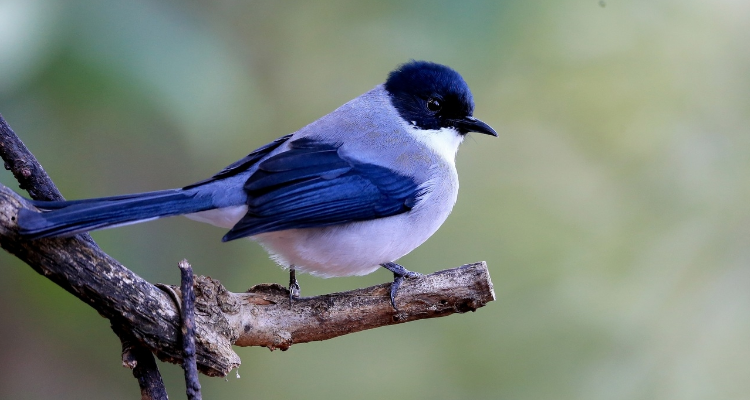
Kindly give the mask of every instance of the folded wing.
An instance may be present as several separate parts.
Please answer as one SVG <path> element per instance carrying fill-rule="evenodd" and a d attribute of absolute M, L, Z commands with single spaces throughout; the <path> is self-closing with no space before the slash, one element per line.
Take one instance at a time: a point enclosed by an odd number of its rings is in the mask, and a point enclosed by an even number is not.
<path fill-rule="evenodd" d="M 419 185 L 415 180 L 382 166 L 362 162 L 342 155 L 337 144 L 325 143 L 303 137 L 291 143 L 287 151 L 275 155 L 261 162 L 257 170 L 246 182 L 244 188 L 248 196 L 248 213 L 222 239 L 226 241 L 262 233 L 289 229 L 317 227 L 385 217 L 400 214 L 413 208 L 421 195 Z"/>

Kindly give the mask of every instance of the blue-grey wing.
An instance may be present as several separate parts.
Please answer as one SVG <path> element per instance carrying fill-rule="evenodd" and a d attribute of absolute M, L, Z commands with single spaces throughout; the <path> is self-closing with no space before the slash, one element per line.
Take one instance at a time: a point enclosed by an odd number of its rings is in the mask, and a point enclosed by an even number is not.
<path fill-rule="evenodd" d="M 255 150 L 243 158 L 231 164 L 210 178 L 200 181 L 184 187 L 183 189 L 188 189 L 218 180 L 232 176 L 245 171 L 251 167 L 271 152 L 280 146 L 290 138 L 293 134 L 288 134 L 277 139 Z"/>
<path fill-rule="evenodd" d="M 337 144 L 325 143 L 307 138 L 302 138 L 290 143 L 289 149 L 259 162 L 257 171 L 246 181 L 244 188 L 248 196 L 248 213 L 223 237 L 224 241 L 262 233 L 289 229 L 317 227 L 385 217 L 403 213 L 413 208 L 421 194 L 418 183 L 412 178 L 400 174 L 386 167 L 362 162 L 341 155 Z"/>

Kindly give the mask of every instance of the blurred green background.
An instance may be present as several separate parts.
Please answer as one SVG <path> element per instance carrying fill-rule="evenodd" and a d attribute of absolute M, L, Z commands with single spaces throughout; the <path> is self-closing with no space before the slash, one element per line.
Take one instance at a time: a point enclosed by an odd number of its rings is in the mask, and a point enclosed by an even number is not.
<path fill-rule="evenodd" d="M 501 132 L 498 139 L 470 136 L 457 156 L 462 191 L 453 214 L 433 238 L 401 261 L 410 269 L 424 273 L 481 260 L 488 261 L 498 300 L 474 313 L 383 328 L 272 353 L 262 348 L 236 348 L 243 360 L 239 379 L 202 378 L 205 399 L 310 399 L 750 399 L 750 131 L 750 3 L 736 0 L 578 1 L 379 1 L 375 2 L 109 1 L 0 0 L 0 112 L 28 145 L 69 200 L 181 186 L 206 177 L 272 139 L 294 131 L 383 81 L 391 68 L 412 58 L 444 63 L 458 70 L 473 89 L 477 116 Z M 133 399 L 139 396 L 136 380 L 120 364 L 120 344 L 99 314 L 6 253 L 0 253 L 0 399 Z M 215 277 L 235 292 L 261 282 L 286 282 L 287 277 L 256 244 L 246 241 L 221 244 L 222 230 L 179 217 L 92 234 L 104 250 L 151 282 L 178 283 L 177 261 L 187 257 L 198 273 Z M 367 277 L 323 279 L 303 275 L 300 282 L 306 296 L 389 282 L 391 275 L 381 270 Z M 176 365 L 160 364 L 172 399 L 185 398 L 181 371 Z M 18 190 L 11 173 L 1 172 L 0 182 Z"/>

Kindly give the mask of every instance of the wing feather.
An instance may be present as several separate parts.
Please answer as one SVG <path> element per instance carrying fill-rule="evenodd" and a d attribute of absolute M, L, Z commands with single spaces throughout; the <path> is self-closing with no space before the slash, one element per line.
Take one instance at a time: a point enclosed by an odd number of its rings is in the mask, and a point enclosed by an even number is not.
<path fill-rule="evenodd" d="M 262 233 L 289 229 L 317 227 L 385 217 L 400 214 L 413 208 L 421 195 L 418 184 L 414 179 L 398 173 L 386 167 L 359 161 L 341 154 L 339 145 L 302 138 L 291 143 L 289 149 L 260 162 L 258 169 L 246 182 L 244 188 L 248 196 L 248 213 L 224 236 L 224 241 Z"/>

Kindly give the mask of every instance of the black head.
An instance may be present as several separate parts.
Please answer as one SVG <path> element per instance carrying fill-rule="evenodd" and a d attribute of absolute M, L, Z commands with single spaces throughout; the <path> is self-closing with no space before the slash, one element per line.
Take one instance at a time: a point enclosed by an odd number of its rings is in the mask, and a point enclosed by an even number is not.
<path fill-rule="evenodd" d="M 435 130 L 450 127 L 454 128 L 460 133 L 477 132 L 497 136 L 496 132 L 488 125 L 473 117 L 474 104 L 471 92 L 467 84 L 457 72 L 447 66 L 425 61 L 412 61 L 400 66 L 390 73 L 385 85 L 394 106 L 405 120 L 421 129 Z"/>

